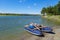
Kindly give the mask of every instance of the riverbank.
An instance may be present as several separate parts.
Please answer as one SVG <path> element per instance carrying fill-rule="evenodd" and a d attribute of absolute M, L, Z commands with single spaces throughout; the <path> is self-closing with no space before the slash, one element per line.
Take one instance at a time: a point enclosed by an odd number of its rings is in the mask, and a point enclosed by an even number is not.
<path fill-rule="evenodd" d="M 48 15 L 46 16 L 42 16 L 42 17 L 47 19 L 59 25 L 60 25 L 60 15 L 55 15 L 57 16 L 52 15 Z"/>
<path fill-rule="evenodd" d="M 53 32 L 55 32 L 55 34 L 45 33 L 43 34 L 46 36 L 42 37 L 39 37 L 31 34 L 27 32 L 25 33 L 24 34 L 20 39 L 21 40 L 60 40 L 60 26 L 54 26 L 53 28 Z M 60 22 L 60 18 L 59 20 L 60 16 L 44 16 L 43 18 L 53 21 L 55 21 L 53 22 L 59 24 Z"/>
<path fill-rule="evenodd" d="M 44 21 L 40 16 L 28 16 L 30 17 L 26 16 L 12 16 L 14 17 L 10 16 L 5 16 L 7 17 L 3 16 L 3 18 L 1 15 L 0 20 L 0 26 L 1 24 L 0 30 L 1 28 L 0 33 L 0 40 L 49 40 L 54 38 L 54 36 L 55 35 L 57 35 L 55 37 L 58 37 L 59 35 L 58 29 L 59 30 L 58 28 L 54 28 L 53 31 L 54 29 L 56 34 L 50 34 L 46 34 L 45 37 L 40 37 L 33 35 L 32 35 L 24 30 L 24 25 L 34 21 L 34 22 L 41 23 L 42 19 L 43 20 L 42 24 L 46 24 L 46 25 L 51 24 L 52 26 L 52 24 L 48 22 L 46 23 L 45 23 L 45 19 Z M 40 21 L 40 19 L 41 19 L 41 20 Z M 54 25 L 54 27 L 55 27 L 55 26 Z M 57 25 L 57 27 L 58 27 L 58 26 Z M 55 31 L 55 29 L 56 29 L 56 30 Z M 24 31 L 24 32 L 23 33 L 23 31 Z M 52 37 L 52 35 L 53 35 L 53 36 Z M 57 38 L 57 39 L 58 39 L 59 38 Z"/>
<path fill-rule="evenodd" d="M 43 37 L 36 36 L 29 33 L 28 32 L 24 33 L 24 35 L 19 39 L 22 40 L 60 40 L 60 34 L 59 36 L 60 32 L 60 28 L 53 28 L 55 33 L 56 34 L 44 33 L 45 36 Z"/>

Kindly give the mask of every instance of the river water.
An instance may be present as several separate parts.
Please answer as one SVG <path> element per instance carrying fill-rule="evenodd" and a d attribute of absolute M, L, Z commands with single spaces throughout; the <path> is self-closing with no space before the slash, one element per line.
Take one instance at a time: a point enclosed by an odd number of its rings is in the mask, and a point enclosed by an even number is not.
<path fill-rule="evenodd" d="M 54 22 L 48 21 L 40 16 L 0 16 L 0 40 L 15 40 L 20 38 L 22 33 L 24 30 L 24 25 L 29 24 L 31 22 L 32 22 L 45 25 L 46 26 L 53 27 L 55 24 L 52 23 Z"/>

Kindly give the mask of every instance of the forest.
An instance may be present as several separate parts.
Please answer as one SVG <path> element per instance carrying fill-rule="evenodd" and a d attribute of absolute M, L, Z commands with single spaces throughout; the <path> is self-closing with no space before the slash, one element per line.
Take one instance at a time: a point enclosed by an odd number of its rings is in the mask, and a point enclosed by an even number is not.
<path fill-rule="evenodd" d="M 56 5 L 47 7 L 43 7 L 41 11 L 41 15 L 42 13 L 44 16 L 45 12 L 47 15 L 60 15 L 60 0 Z"/>

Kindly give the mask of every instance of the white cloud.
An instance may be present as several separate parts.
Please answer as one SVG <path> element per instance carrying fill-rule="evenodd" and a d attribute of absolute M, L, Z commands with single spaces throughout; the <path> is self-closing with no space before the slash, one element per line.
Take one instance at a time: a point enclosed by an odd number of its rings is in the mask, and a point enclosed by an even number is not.
<path fill-rule="evenodd" d="M 27 1 L 25 0 L 19 0 L 20 3 Z"/>
<path fill-rule="evenodd" d="M 18 1 L 21 3 L 24 1 L 20 0 Z"/>
<path fill-rule="evenodd" d="M 32 4 L 35 6 L 37 6 L 37 3 Z"/>
<path fill-rule="evenodd" d="M 31 8 L 29 5 L 27 8 Z"/>

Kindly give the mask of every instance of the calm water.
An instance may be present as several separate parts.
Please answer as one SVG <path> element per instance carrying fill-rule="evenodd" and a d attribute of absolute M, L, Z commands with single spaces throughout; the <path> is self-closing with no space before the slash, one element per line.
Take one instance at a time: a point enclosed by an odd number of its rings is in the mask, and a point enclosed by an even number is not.
<path fill-rule="evenodd" d="M 26 24 L 30 24 L 28 23 L 33 22 L 45 25 L 46 26 L 50 26 L 51 27 L 55 25 L 51 22 L 50 21 L 46 21 L 48 20 L 41 18 L 43 17 L 37 16 L 0 16 L 0 40 L 17 40 L 15 39 L 19 40 L 20 37 L 22 32 L 24 31 L 24 25 Z"/>

